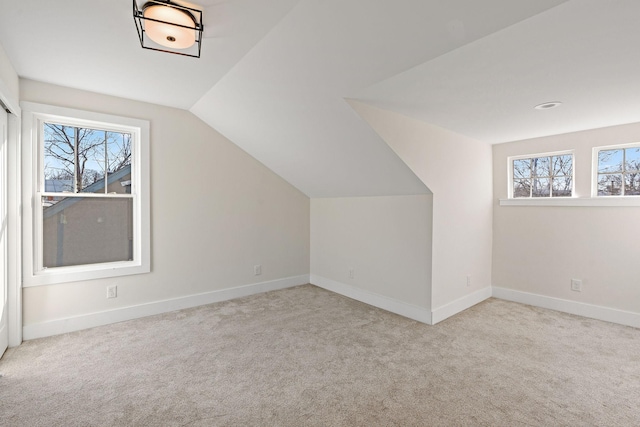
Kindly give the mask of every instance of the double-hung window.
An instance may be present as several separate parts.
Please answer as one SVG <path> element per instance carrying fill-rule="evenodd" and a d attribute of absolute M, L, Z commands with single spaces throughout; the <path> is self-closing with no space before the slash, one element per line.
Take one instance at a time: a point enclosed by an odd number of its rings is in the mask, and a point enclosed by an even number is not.
<path fill-rule="evenodd" d="M 640 195 L 640 144 L 633 145 L 600 147 L 594 149 L 594 162 L 596 161 L 594 176 L 595 181 L 594 186 L 595 192 L 594 196 L 636 196 Z"/>
<path fill-rule="evenodd" d="M 24 218 L 31 221 L 31 236 L 25 244 L 25 285 L 36 285 L 149 272 L 149 125 L 146 121 L 24 102 L 23 128 L 25 144 L 23 153 L 25 178 L 29 185 L 30 208 Z"/>
<path fill-rule="evenodd" d="M 573 197 L 574 180 L 573 175 L 573 153 L 569 152 L 556 153 L 513 157 L 509 158 L 510 198 Z"/>

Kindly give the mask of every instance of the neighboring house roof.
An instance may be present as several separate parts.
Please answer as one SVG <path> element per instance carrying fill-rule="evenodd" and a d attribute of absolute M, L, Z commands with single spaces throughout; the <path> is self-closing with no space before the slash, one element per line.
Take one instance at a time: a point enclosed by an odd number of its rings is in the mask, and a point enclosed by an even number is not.
<path fill-rule="evenodd" d="M 107 181 L 107 186 L 131 174 L 131 165 L 128 165 L 117 171 L 112 173 L 108 174 Z M 103 189 L 104 189 L 104 180 L 100 180 L 88 186 L 84 189 L 83 193 L 96 193 Z"/>
<path fill-rule="evenodd" d="M 66 197 L 66 198 L 51 206 L 44 208 L 44 218 L 50 217 L 73 205 L 78 202 L 77 193 L 64 192 L 60 192 L 60 197 Z M 117 171 L 107 175 L 107 186 L 113 183 L 121 180 L 131 174 L 131 165 L 128 165 Z M 105 184 L 105 180 L 100 180 L 86 187 L 82 193 L 96 193 L 104 189 Z M 45 190 L 47 187 L 46 180 L 45 182 Z M 130 179 L 128 183 L 130 186 Z M 63 180 L 58 180 L 62 182 Z"/>
<path fill-rule="evenodd" d="M 67 191 L 73 187 L 73 180 L 69 179 L 45 179 L 45 192 L 60 192 Z"/>

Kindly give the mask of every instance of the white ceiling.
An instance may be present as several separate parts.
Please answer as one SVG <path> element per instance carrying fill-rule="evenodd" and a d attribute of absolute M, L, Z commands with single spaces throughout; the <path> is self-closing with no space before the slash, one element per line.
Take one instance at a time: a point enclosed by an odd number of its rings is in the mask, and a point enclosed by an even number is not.
<path fill-rule="evenodd" d="M 640 49 L 640 26 L 632 20 L 640 15 L 640 1 L 634 0 L 482 0 L 192 0 L 203 7 L 207 35 L 200 60 L 140 49 L 131 13 L 131 0 L 0 0 L 0 40 L 20 77 L 191 110 L 225 136 L 311 197 L 376 195 L 424 193 L 428 191 L 392 151 L 350 107 L 344 98 L 355 98 L 420 119 L 482 141 L 492 143 L 631 122 L 640 121 Z M 562 107 L 546 111 L 532 110 L 538 102 L 562 100 Z"/>
<path fill-rule="evenodd" d="M 189 108 L 242 58 L 297 2 L 297 0 L 203 0 L 198 3 L 207 6 L 203 15 L 209 38 L 203 41 L 203 50 L 201 59 L 183 57 L 142 49 L 138 39 L 132 13 L 132 0 L 0 0 L 0 40 L 18 74 L 22 77 L 90 91 L 185 109 Z"/>
<path fill-rule="evenodd" d="M 565 3 L 551 10 L 440 56 L 356 93 L 354 97 L 386 109 L 390 109 L 489 143 L 497 143 L 629 123 L 640 122 L 640 0 L 579 0 Z M 563 105 L 553 110 L 534 110 L 534 105 L 559 100 Z"/>

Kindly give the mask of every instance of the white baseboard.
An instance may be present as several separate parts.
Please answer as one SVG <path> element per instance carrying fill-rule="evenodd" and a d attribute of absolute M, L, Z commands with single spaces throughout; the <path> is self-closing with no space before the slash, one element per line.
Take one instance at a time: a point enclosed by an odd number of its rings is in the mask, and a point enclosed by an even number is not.
<path fill-rule="evenodd" d="M 309 275 L 302 275 L 220 290 L 154 302 L 112 310 L 94 313 L 23 326 L 23 339 L 27 340 L 56 335 L 123 321 L 214 303 L 285 288 L 306 284 L 310 281 Z"/>
<path fill-rule="evenodd" d="M 350 298 L 393 313 L 427 324 L 431 324 L 431 313 L 429 309 L 420 307 L 367 291 L 317 275 L 310 274 L 310 283 L 314 285 Z"/>
<path fill-rule="evenodd" d="M 496 298 L 563 312 L 604 321 L 640 328 L 640 313 L 631 312 L 600 306 L 551 297 L 503 288 L 494 286 L 492 289 L 492 296 Z"/>
<path fill-rule="evenodd" d="M 499 287 L 485 288 L 468 295 L 431 311 L 426 308 L 420 307 L 367 291 L 314 274 L 291 277 L 160 301 L 56 320 L 23 326 L 23 339 L 27 340 L 56 335 L 157 314 L 224 301 L 265 292 L 311 283 L 317 286 L 393 313 L 427 324 L 435 324 L 464 310 L 492 296 L 497 298 L 554 310 L 624 325 L 640 328 L 640 313 L 631 312 L 519 291 Z"/>
<path fill-rule="evenodd" d="M 433 309 L 432 316 L 432 321 L 434 325 L 446 319 L 471 307 L 491 297 L 492 295 L 492 287 L 487 287 L 477 291 L 446 304 L 440 307 Z"/>

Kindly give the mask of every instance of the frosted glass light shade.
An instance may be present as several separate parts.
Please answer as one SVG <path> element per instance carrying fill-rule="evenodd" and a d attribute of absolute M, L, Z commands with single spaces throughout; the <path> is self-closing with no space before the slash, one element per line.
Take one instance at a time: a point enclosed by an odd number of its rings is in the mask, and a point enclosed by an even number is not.
<path fill-rule="evenodd" d="M 163 46 L 176 49 L 185 49 L 190 47 L 195 43 L 196 39 L 195 20 L 186 13 L 178 9 L 161 5 L 152 5 L 144 9 L 144 18 L 159 20 L 165 22 L 157 22 L 149 20 L 145 21 L 145 31 L 149 38 L 155 42 Z M 191 28 L 185 28 L 177 25 L 187 26 Z M 172 25 L 167 23 L 178 24 Z"/>

